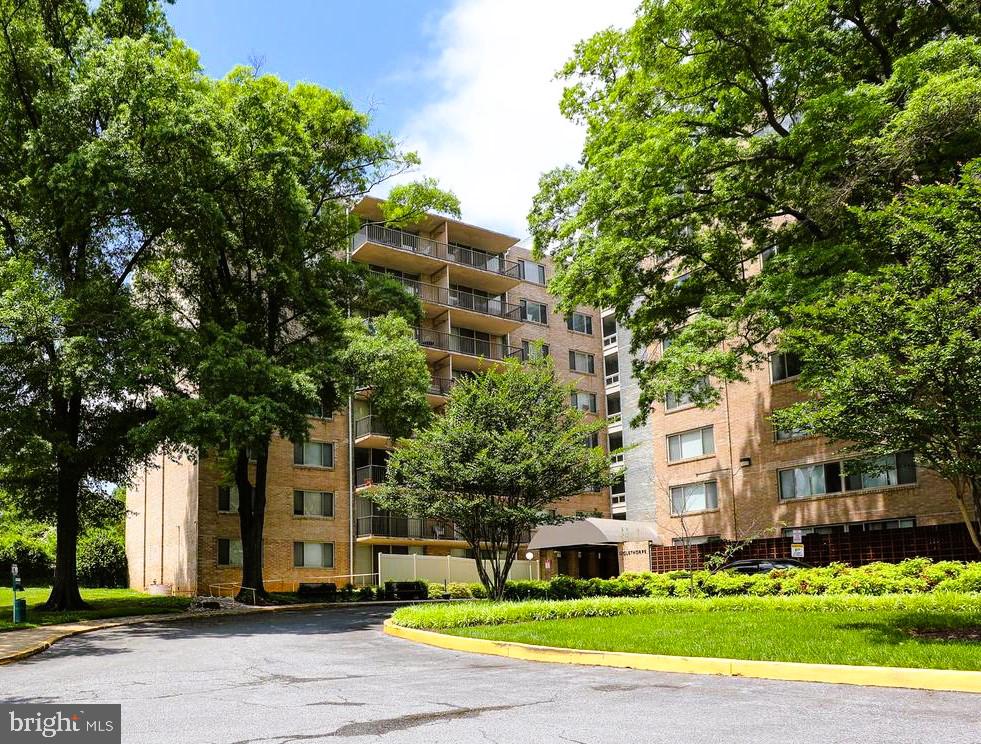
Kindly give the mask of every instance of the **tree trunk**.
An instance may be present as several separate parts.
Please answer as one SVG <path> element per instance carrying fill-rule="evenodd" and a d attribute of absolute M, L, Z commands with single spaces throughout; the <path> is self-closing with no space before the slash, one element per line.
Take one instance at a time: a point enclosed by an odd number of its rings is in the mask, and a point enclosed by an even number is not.
<path fill-rule="evenodd" d="M 966 498 L 960 496 L 958 499 L 964 521 L 972 541 L 976 549 L 981 553 L 981 538 L 979 538 L 979 529 L 981 529 L 981 481 L 972 478 L 969 482 L 969 488 L 973 510 L 973 519 L 967 508 Z"/>
<path fill-rule="evenodd" d="M 268 460 L 268 440 L 256 454 L 256 473 L 255 486 L 250 482 L 248 474 L 248 454 L 246 449 L 240 449 L 237 455 L 235 469 L 235 479 L 239 494 L 240 531 L 242 543 L 242 578 L 240 590 L 236 598 L 240 602 L 251 604 L 271 604 L 271 599 L 264 588 L 263 571 L 263 545 L 264 513 L 266 502 L 266 479 Z"/>
<path fill-rule="evenodd" d="M 56 562 L 54 582 L 48 599 L 42 606 L 44 610 L 61 611 L 86 609 L 89 607 L 80 596 L 77 573 L 77 547 L 79 527 L 79 512 L 78 508 L 80 481 L 59 472 L 57 488 Z"/>

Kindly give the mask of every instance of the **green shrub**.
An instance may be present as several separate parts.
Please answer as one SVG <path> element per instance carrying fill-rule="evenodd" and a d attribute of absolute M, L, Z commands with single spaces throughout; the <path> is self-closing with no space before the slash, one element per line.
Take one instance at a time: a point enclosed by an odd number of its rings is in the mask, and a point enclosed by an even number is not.
<path fill-rule="evenodd" d="M 115 531 L 107 529 L 96 529 L 85 533 L 78 542 L 77 565 L 79 583 L 83 586 L 105 588 L 128 586 L 128 566 L 122 537 Z"/>
<path fill-rule="evenodd" d="M 54 528 L 42 523 L 19 519 L 0 524 L 0 575 L 9 577 L 11 564 L 17 563 L 21 580 L 25 585 L 36 584 L 49 584 L 52 578 L 55 559 L 55 543 Z"/>
<path fill-rule="evenodd" d="M 362 586 L 355 590 L 354 594 L 357 601 L 373 601 L 376 597 L 376 592 L 374 587 L 370 586 Z"/>

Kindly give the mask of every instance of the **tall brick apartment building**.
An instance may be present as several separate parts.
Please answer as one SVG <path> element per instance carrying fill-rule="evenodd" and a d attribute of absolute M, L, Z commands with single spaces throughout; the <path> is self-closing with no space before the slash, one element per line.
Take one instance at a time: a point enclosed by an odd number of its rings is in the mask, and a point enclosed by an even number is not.
<path fill-rule="evenodd" d="M 572 404 L 605 418 L 609 375 L 604 372 L 602 320 L 596 311 L 582 307 L 569 318 L 557 314 L 545 286 L 551 266 L 537 262 L 512 237 L 437 215 L 428 215 L 408 231 L 380 227 L 379 200 L 366 197 L 353 210 L 365 223 L 351 242 L 349 257 L 400 281 L 421 300 L 426 315 L 415 333 L 426 354 L 433 377 L 428 398 L 438 411 L 455 379 L 511 357 L 526 358 L 539 341 L 553 358 L 558 374 L 577 388 Z M 310 442 L 274 441 L 269 454 L 269 479 L 264 538 L 265 575 L 268 581 L 297 582 L 313 577 L 375 574 L 380 553 L 465 556 L 467 546 L 441 525 L 382 512 L 362 495 L 363 489 L 385 479 L 385 465 L 392 443 L 366 399 L 354 398 L 345 409 L 311 417 Z M 220 485 L 220 474 L 207 456 L 192 460 L 160 456 L 155 464 L 142 470 L 128 491 L 126 543 L 131 587 L 142 589 L 154 584 L 168 584 L 182 592 L 207 592 L 209 587 L 240 580 L 241 549 L 236 492 Z M 611 515 L 611 496 L 606 490 L 579 496 L 562 504 L 560 511 Z M 621 495 L 616 495 L 618 512 L 623 512 Z M 606 445 L 606 432 L 598 438 Z"/>
<path fill-rule="evenodd" d="M 804 534 L 840 534 L 958 523 L 962 521 L 948 485 L 934 474 L 915 467 L 911 453 L 900 452 L 883 462 L 879 472 L 864 476 L 848 475 L 835 448 L 825 440 L 799 431 L 775 431 L 769 414 L 802 399 L 795 382 L 799 369 L 798 361 L 783 354 L 771 354 L 769 363 L 748 372 L 748 381 L 722 385 L 720 403 L 712 409 L 699 409 L 683 398 L 669 399 L 652 411 L 646 426 L 634 429 L 627 424 L 637 413 L 637 386 L 631 375 L 630 332 L 604 317 L 605 370 L 615 370 L 619 392 L 615 403 L 623 418 L 622 438 L 626 445 L 623 496 L 612 496 L 629 520 L 653 521 L 661 545 L 728 539 L 788 535 L 797 527 Z M 663 351 L 659 346 L 645 351 L 655 357 Z"/>

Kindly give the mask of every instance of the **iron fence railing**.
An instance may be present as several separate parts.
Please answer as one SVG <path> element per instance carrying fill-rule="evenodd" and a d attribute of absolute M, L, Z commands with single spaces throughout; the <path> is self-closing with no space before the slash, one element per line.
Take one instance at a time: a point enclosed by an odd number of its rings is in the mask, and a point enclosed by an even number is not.
<path fill-rule="evenodd" d="M 356 439 L 372 435 L 386 436 L 390 436 L 387 428 L 379 416 L 375 415 L 368 415 L 354 421 L 354 434 Z"/>
<path fill-rule="evenodd" d="M 383 465 L 367 465 L 355 469 L 355 486 L 359 488 L 362 487 L 368 487 L 379 484 L 384 483 L 387 475 L 387 467 Z"/>
<path fill-rule="evenodd" d="M 352 238 L 352 250 L 356 250 L 368 242 L 384 245 L 419 255 L 438 259 L 517 279 L 521 279 L 521 268 L 518 262 L 512 261 L 499 254 L 489 253 L 457 245 L 448 244 L 400 230 L 385 227 L 375 224 L 367 224 L 362 226 Z"/>
<path fill-rule="evenodd" d="M 519 322 L 521 318 L 521 309 L 518 305 L 493 297 L 486 297 L 463 290 L 455 290 L 380 272 L 376 273 L 399 282 L 410 292 L 423 301 L 448 307 L 462 309 L 482 314 Z"/>
<path fill-rule="evenodd" d="M 523 360 L 524 356 L 522 349 L 497 341 L 486 340 L 422 328 L 415 328 L 415 336 L 421 346 L 438 349 L 496 360 L 502 360 L 513 357 Z"/>

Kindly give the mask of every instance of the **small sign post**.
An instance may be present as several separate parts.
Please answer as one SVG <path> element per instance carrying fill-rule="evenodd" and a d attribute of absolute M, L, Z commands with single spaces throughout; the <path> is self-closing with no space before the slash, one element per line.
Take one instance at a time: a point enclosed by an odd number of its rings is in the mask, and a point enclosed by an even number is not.
<path fill-rule="evenodd" d="M 803 534 L 801 528 L 795 528 L 792 532 L 792 543 L 797 544 L 802 543 Z"/>
<path fill-rule="evenodd" d="M 12 618 L 14 623 L 18 623 L 17 600 L 17 591 L 19 587 L 19 582 L 18 578 L 19 574 L 18 564 L 14 563 L 11 566 L 12 588 L 13 597 L 12 606 Z"/>
<path fill-rule="evenodd" d="M 791 558 L 804 558 L 805 552 L 803 543 L 793 543 L 791 547 Z"/>

